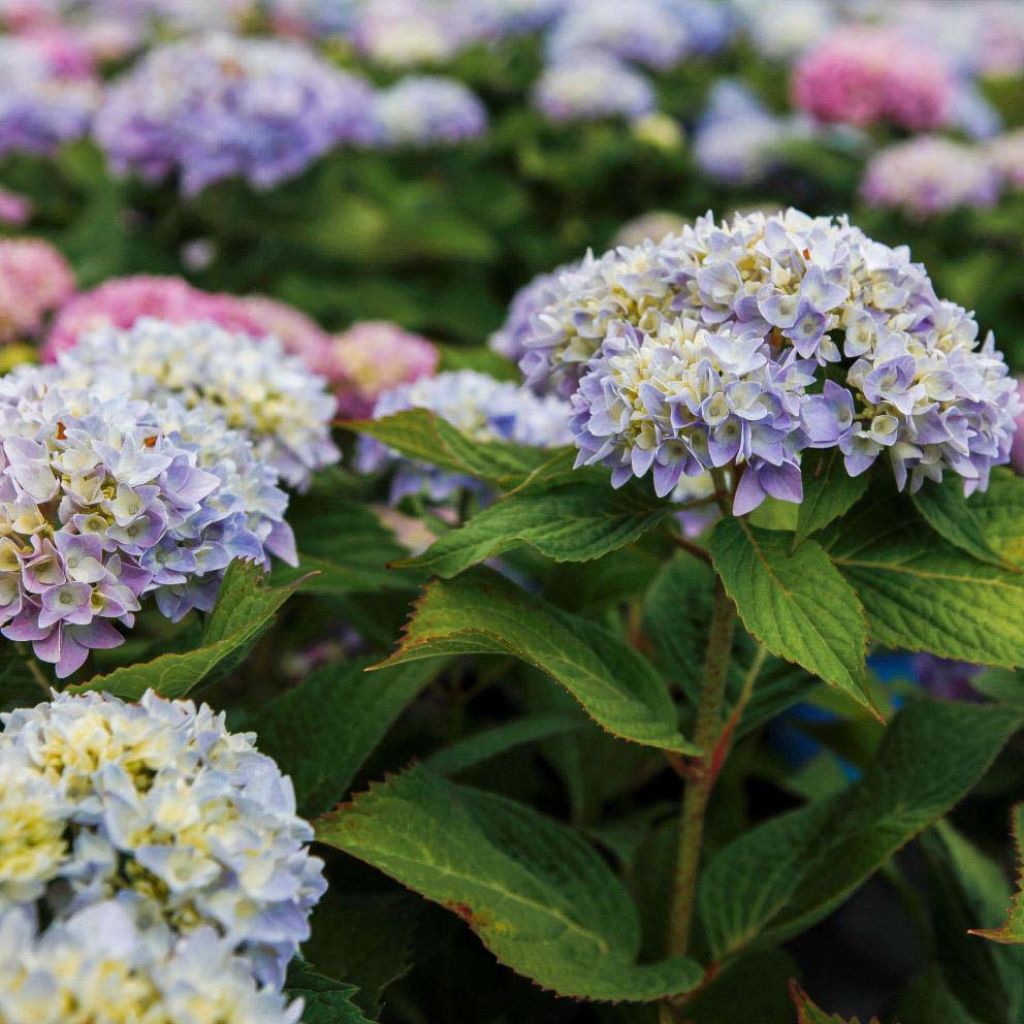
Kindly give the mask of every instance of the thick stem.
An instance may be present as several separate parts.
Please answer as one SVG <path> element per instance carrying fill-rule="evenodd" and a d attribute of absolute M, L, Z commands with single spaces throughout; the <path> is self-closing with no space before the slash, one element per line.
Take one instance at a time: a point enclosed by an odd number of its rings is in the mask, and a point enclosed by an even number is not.
<path fill-rule="evenodd" d="M 720 734 L 722 714 L 733 636 L 735 609 L 720 580 L 716 579 L 713 611 L 705 661 L 705 679 L 697 710 L 694 740 L 703 752 L 686 785 L 681 815 L 676 866 L 671 900 L 668 939 L 668 955 L 684 955 L 688 951 L 695 905 L 696 887 L 706 811 L 717 772 L 713 770 L 714 751 Z"/>

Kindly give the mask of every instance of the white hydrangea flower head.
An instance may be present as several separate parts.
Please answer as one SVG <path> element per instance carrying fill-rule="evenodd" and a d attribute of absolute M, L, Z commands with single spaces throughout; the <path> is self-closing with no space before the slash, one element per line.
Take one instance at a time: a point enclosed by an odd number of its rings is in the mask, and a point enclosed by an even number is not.
<path fill-rule="evenodd" d="M 131 900 L 107 900 L 86 908 L 39 931 L 30 914 L 17 909 L 0 913 L 0 1020 L 5 1024 L 256 1024 L 298 1024 L 303 1010 L 301 999 L 290 1004 L 277 988 L 254 980 L 244 960 L 233 953 L 231 944 L 207 926 L 179 938 L 165 928 L 145 923 L 139 906 Z"/>
<path fill-rule="evenodd" d="M 175 397 L 191 408 L 205 403 L 217 407 L 229 427 L 249 434 L 259 458 L 271 465 L 287 485 L 302 490 L 309 486 L 313 472 L 337 461 L 340 455 L 330 436 L 330 425 L 337 406 L 324 378 L 312 372 L 300 358 L 285 353 L 279 342 L 271 337 L 257 340 L 206 321 L 175 324 L 144 318 L 127 329 L 105 328 L 84 336 L 76 346 L 58 358 L 61 375 L 75 387 L 104 389 L 146 399 Z"/>
<path fill-rule="evenodd" d="M 7 824 L 0 861 L 0 913 L 22 906 L 58 921 L 110 897 L 122 895 L 136 902 L 142 915 L 182 934 L 209 927 L 246 961 L 258 981 L 280 985 L 288 962 L 309 933 L 308 916 L 325 889 L 321 861 L 307 853 L 313 828 L 297 815 L 293 787 L 271 759 L 256 751 L 253 734 L 231 734 L 222 715 L 190 701 L 166 701 L 149 690 L 137 705 L 95 693 L 55 695 L 51 702 L 1 715 L 4 731 L 0 738 L 0 822 Z"/>

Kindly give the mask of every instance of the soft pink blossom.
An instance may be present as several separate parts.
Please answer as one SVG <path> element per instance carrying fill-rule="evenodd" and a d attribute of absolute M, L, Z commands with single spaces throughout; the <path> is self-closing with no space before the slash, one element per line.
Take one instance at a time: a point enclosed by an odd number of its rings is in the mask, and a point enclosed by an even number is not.
<path fill-rule="evenodd" d="M 409 333 L 392 323 L 381 321 L 368 321 L 355 325 L 333 339 L 333 368 L 329 375 L 338 393 L 340 414 L 352 418 L 369 417 L 379 394 L 392 388 L 436 373 L 440 357 L 439 351 L 435 345 L 421 336 Z"/>
<path fill-rule="evenodd" d="M 793 99 L 796 106 L 823 121 L 845 123 L 864 127 L 881 121 L 915 131 L 932 129 L 946 124 L 950 116 L 955 87 L 953 71 L 939 52 L 909 41 L 897 32 L 867 27 L 853 27 L 835 32 L 806 54 L 795 67 L 792 85 Z"/>
<path fill-rule="evenodd" d="M 32 204 L 28 198 L 18 193 L 0 187 L 0 222 L 13 226 L 20 226 L 26 223 L 32 214 Z"/>
<path fill-rule="evenodd" d="M 36 334 L 41 328 L 46 315 L 66 300 L 74 292 L 75 284 L 71 269 L 64 257 L 48 243 L 37 239 L 20 239 L 16 240 L 0 240 L 0 341 L 5 343 Z"/>

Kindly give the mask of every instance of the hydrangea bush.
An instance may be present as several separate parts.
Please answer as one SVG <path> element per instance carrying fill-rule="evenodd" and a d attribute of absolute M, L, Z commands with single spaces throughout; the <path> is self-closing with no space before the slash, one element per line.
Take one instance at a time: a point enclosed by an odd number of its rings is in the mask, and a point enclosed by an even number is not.
<path fill-rule="evenodd" d="M 0 765 L 0 1024 L 886 1024 L 1022 1024 L 1024 428 L 1021 147 L 1024 7 L 1011 0 L 228 0 L 0 0 Z"/>

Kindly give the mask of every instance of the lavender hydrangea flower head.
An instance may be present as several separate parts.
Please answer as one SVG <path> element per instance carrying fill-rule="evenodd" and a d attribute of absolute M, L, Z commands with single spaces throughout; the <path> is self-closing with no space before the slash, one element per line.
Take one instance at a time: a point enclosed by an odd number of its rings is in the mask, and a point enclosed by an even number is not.
<path fill-rule="evenodd" d="M 330 424 L 336 409 L 335 399 L 328 393 L 325 379 L 313 373 L 300 358 L 286 354 L 275 338 L 254 339 L 249 335 L 228 331 L 209 321 L 175 324 L 143 318 L 127 330 L 101 329 L 84 337 L 57 361 L 62 376 L 78 387 L 95 389 L 105 385 L 136 398 L 151 400 L 176 397 L 189 407 L 209 406 L 222 413 L 229 427 L 243 432 L 252 440 L 258 457 L 269 465 L 289 487 L 307 488 L 313 472 L 336 461 L 340 454 L 330 438 Z"/>
<path fill-rule="evenodd" d="M 427 409 L 475 439 L 483 441 L 504 441 L 519 445 L 550 448 L 570 443 L 568 403 L 554 396 L 539 396 L 510 382 L 502 382 L 476 371 L 462 370 L 425 378 L 381 394 L 374 410 L 374 418 L 378 419 L 414 408 Z M 478 482 L 441 471 L 425 464 L 408 462 L 391 449 L 372 438 L 363 436 L 360 440 L 356 463 L 361 473 L 378 472 L 397 464 L 398 468 L 392 483 L 391 501 L 396 504 L 405 495 L 425 493 L 432 501 L 441 502 L 462 487 L 478 488 Z"/>
<path fill-rule="evenodd" d="M 556 123 L 621 118 L 632 121 L 652 112 L 655 107 L 655 93 L 645 77 L 614 58 L 600 52 L 575 54 L 571 59 L 547 67 L 536 84 L 533 99 L 534 105 L 550 120 Z"/>
<path fill-rule="evenodd" d="M 487 112 L 482 102 L 470 89 L 457 80 L 434 76 L 409 76 L 380 93 L 376 102 L 376 114 L 381 126 L 384 143 L 393 146 L 425 146 L 451 144 L 477 138 L 485 132 L 487 125 Z"/>
<path fill-rule="evenodd" d="M 574 0 L 547 38 L 547 56 L 553 63 L 572 62 L 581 54 L 588 55 L 598 53 L 664 70 L 678 63 L 688 52 L 690 39 L 685 22 L 673 12 L 671 4 L 657 0 Z"/>
<path fill-rule="evenodd" d="M 293 786 L 274 761 L 255 750 L 253 733 L 229 733 L 223 715 L 189 701 L 167 701 L 149 690 L 136 705 L 97 693 L 55 695 L 51 702 L 1 715 L 5 728 L 0 741 L 0 806 L 18 827 L 7 833 L 0 858 L 12 871 L 0 874 L 0 914 L 19 908 L 38 912 L 40 919 L 62 922 L 113 897 L 178 935 L 210 931 L 224 941 L 228 952 L 243 957 L 247 975 L 280 988 L 288 961 L 309 934 L 308 916 L 325 889 L 321 860 L 308 854 L 313 828 L 297 815 Z"/>
<path fill-rule="evenodd" d="M 873 156 L 867 168 L 861 191 L 868 203 L 875 206 L 898 209 L 915 218 L 923 219 L 964 207 L 982 208 L 994 205 L 998 198 L 1001 184 L 997 171 L 980 149 L 937 136 L 920 136 L 888 147 Z"/>
<path fill-rule="evenodd" d="M 540 31 L 548 27 L 566 8 L 568 0 L 455 0 L 455 5 L 460 17 L 468 27 L 469 38 L 495 42 L 512 35 Z"/>
<path fill-rule="evenodd" d="M 236 557 L 268 564 L 270 552 L 295 563 L 293 534 L 283 519 L 288 497 L 275 487 L 275 475 L 256 458 L 246 437 L 225 427 L 218 414 L 207 408 L 190 411 L 171 401 L 154 404 L 126 399 L 111 378 L 106 390 L 78 391 L 61 382 L 57 371 L 25 368 L 0 381 L 0 631 L 8 639 L 31 642 L 38 657 L 56 665 L 57 676 L 66 677 L 81 667 L 90 649 L 115 647 L 124 641 L 118 626 L 131 627 L 144 597 L 151 592 L 164 615 L 176 620 L 193 608 L 210 610 L 227 566 Z"/>
<path fill-rule="evenodd" d="M 88 907 L 40 931 L 30 914 L 14 910 L 0 915 L 0 1019 L 7 1024 L 37 1024 L 61 1021 L 103 1021 L 112 1024 L 213 1024 L 298 1024 L 302 1014 L 302 1000 L 290 1002 L 273 986 L 256 983 L 244 962 L 212 927 L 204 927 L 178 940 L 169 930 L 146 923 L 140 908 L 125 900 L 110 900 Z"/>
<path fill-rule="evenodd" d="M 33 337 L 39 333 L 46 315 L 65 302 L 74 291 L 75 283 L 71 268 L 60 252 L 44 241 L 35 239 L 0 240 L 0 343 L 7 343 L 22 338 Z"/>
<path fill-rule="evenodd" d="M 345 143 L 368 144 L 377 139 L 372 90 L 364 81 L 332 67 L 297 42 L 238 38 L 220 33 L 171 44 L 153 51 L 111 87 L 95 122 L 94 134 L 117 171 L 155 180 L 177 170 L 184 194 L 193 195 L 220 179 L 242 177 L 257 189 L 266 189 L 298 174 L 329 149 Z"/>
<path fill-rule="evenodd" d="M 683 476 L 734 467 L 738 475 L 734 512 L 748 512 L 768 495 L 800 501 L 800 453 L 805 447 L 839 448 L 851 476 L 864 472 L 884 453 L 900 487 L 914 491 L 949 470 L 963 478 L 965 493 L 986 488 L 991 467 L 1008 461 L 1014 420 L 1022 405 L 991 335 L 979 347 L 977 322 L 964 309 L 938 298 L 923 267 L 910 261 L 909 252 L 875 243 L 844 219 L 812 218 L 791 209 L 779 215 L 751 214 L 718 225 L 710 215 L 661 242 L 614 250 L 559 276 L 551 304 L 536 313 L 521 366 L 532 383 L 552 377 L 573 400 L 573 429 L 581 463 L 609 464 L 615 485 L 652 471 L 658 493 L 668 494 Z"/>
<path fill-rule="evenodd" d="M 353 419 L 371 415 L 380 395 L 395 388 L 435 374 L 440 360 L 440 352 L 434 344 L 422 336 L 410 333 L 391 323 L 382 321 L 368 321 L 356 324 L 334 338 L 332 344 L 332 369 L 330 376 L 338 397 L 339 414 Z"/>
<path fill-rule="evenodd" d="M 92 76 L 66 72 L 39 39 L 29 36 L 0 36 L 0 156 L 17 151 L 46 156 L 51 155 L 65 142 L 80 138 L 86 134 L 101 97 L 100 88 Z"/>

